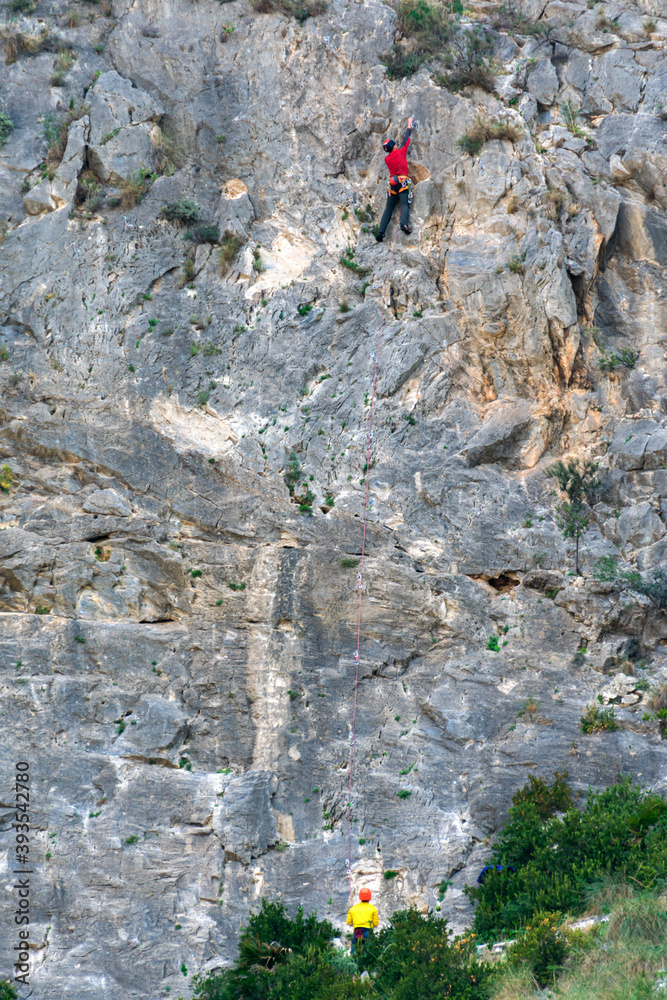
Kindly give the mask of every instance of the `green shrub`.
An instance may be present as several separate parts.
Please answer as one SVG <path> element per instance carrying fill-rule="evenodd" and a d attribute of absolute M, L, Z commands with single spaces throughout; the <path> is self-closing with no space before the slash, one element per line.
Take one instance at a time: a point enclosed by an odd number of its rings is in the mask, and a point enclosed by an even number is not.
<path fill-rule="evenodd" d="M 369 268 L 359 265 L 357 261 L 354 260 L 354 253 L 351 247 L 348 247 L 341 257 L 339 261 L 341 265 L 361 276 L 363 276 L 369 273 Z"/>
<path fill-rule="evenodd" d="M 342 568 L 354 568 L 359 565 L 361 559 L 350 557 L 344 557 L 340 559 L 340 564 Z"/>
<path fill-rule="evenodd" d="M 315 988 L 319 978 L 325 984 L 336 984 L 340 973 L 327 961 L 330 941 L 337 932 L 327 920 L 319 921 L 314 913 L 305 916 L 299 907 L 294 919 L 290 918 L 281 902 L 273 903 L 263 899 L 261 910 L 250 916 L 248 927 L 242 935 L 239 947 L 239 956 L 233 968 L 218 975 L 193 977 L 194 996 L 200 1000 L 252 1000 L 269 997 L 281 1000 L 327 996 Z"/>
<path fill-rule="evenodd" d="M 552 28 L 547 23 L 530 21 L 516 5 L 501 5 L 492 15 L 493 19 L 492 24 L 494 29 L 513 35 L 517 34 L 527 36 L 538 35 L 542 34 L 549 38 Z"/>
<path fill-rule="evenodd" d="M 170 221 L 177 221 L 186 224 L 192 224 L 198 222 L 201 211 L 200 207 L 195 201 L 184 199 L 175 202 L 171 202 L 162 208 L 161 213 L 164 217 Z"/>
<path fill-rule="evenodd" d="M 586 705 L 586 710 L 580 721 L 580 728 L 582 733 L 587 734 L 594 734 L 605 731 L 615 731 L 618 727 L 615 718 L 615 714 L 613 708 L 602 709 L 594 703 Z"/>
<path fill-rule="evenodd" d="M 376 993 L 369 992 L 366 996 L 394 1000 L 437 1000 L 448 997 L 457 1000 L 482 1000 L 488 997 L 487 985 L 490 977 L 490 969 L 476 962 L 474 955 L 474 935 L 450 940 L 450 931 L 446 921 L 433 913 L 424 916 L 413 909 L 394 912 L 389 925 L 355 949 L 358 969 L 367 969 L 375 978 Z"/>
<path fill-rule="evenodd" d="M 472 28 L 463 28 L 454 33 L 447 47 L 443 62 L 446 69 L 435 76 L 436 85 L 458 92 L 467 86 L 477 86 L 491 93 L 494 86 L 494 77 L 501 71 L 492 58 L 493 42 L 489 33 L 482 27 L 476 26 Z"/>
<path fill-rule="evenodd" d="M 295 494 L 295 498 L 299 503 L 299 512 L 303 514 L 312 515 L 312 504 L 315 499 L 315 495 L 309 487 L 307 487 L 306 492 L 300 495 Z"/>
<path fill-rule="evenodd" d="M 573 459 L 566 462 L 559 461 L 547 469 L 546 476 L 557 481 L 561 491 L 566 494 L 567 500 L 558 508 L 555 519 L 565 539 L 570 538 L 575 539 L 575 571 L 579 576 L 579 550 L 580 540 L 590 520 L 590 512 L 584 506 L 585 502 L 592 503 L 600 482 L 596 475 L 598 464 L 588 460 L 581 463 Z"/>
<path fill-rule="evenodd" d="M 298 458 L 295 452 L 292 452 L 290 457 L 285 476 L 285 480 L 290 496 L 294 496 L 295 487 L 301 475 L 302 468 Z"/>
<path fill-rule="evenodd" d="M 633 369 L 640 356 L 640 351 L 626 348 L 622 348 L 619 352 L 613 351 L 609 353 L 602 351 L 599 363 L 599 368 L 604 372 L 614 372 L 617 368 L 622 367 Z"/>
<path fill-rule="evenodd" d="M 271 903 L 263 899 L 261 910 L 249 918 L 248 934 L 257 935 L 263 940 L 269 941 L 278 940 L 284 947 L 303 951 L 308 945 L 323 949 L 335 935 L 336 931 L 330 922 L 326 920 L 319 921 L 315 913 L 304 916 L 303 910 L 299 907 L 294 918 L 290 918 L 281 902 Z"/>
<path fill-rule="evenodd" d="M 549 467 L 546 473 L 546 477 L 556 479 L 561 490 L 565 492 L 571 502 L 577 504 L 581 504 L 585 501 L 592 503 L 600 483 L 596 475 L 598 464 L 588 460 L 580 463 L 575 460 L 570 460 L 566 462 L 560 461 Z"/>
<path fill-rule="evenodd" d="M 14 475 L 10 466 L 6 464 L 2 464 L 0 467 L 0 489 L 4 494 L 9 494 L 14 481 Z"/>
<path fill-rule="evenodd" d="M 355 981 L 354 973 L 356 966 L 348 954 L 342 954 L 332 949 L 322 951 L 310 946 L 303 955 L 297 952 L 287 953 L 285 960 L 277 962 L 268 970 L 261 972 L 262 966 L 257 964 L 252 972 L 244 973 L 235 969 L 212 980 L 196 980 L 194 984 L 196 989 L 195 1000 L 262 1000 L 347 1000 L 365 1000 L 377 996 L 375 989 Z M 273 945 L 277 952 L 279 946 Z"/>
<path fill-rule="evenodd" d="M 217 226 L 208 224 L 200 224 L 195 226 L 185 234 L 185 239 L 196 244 L 214 244 L 218 242 L 219 238 L 219 231 Z"/>
<path fill-rule="evenodd" d="M 359 221 L 362 223 L 369 223 L 373 221 L 372 212 L 372 208 L 370 204 L 367 204 L 365 208 L 361 207 L 357 207 L 354 209 L 354 213 Z"/>
<path fill-rule="evenodd" d="M 545 821 L 539 803 L 542 793 L 538 791 L 537 804 L 531 796 L 514 798 L 507 823 L 501 832 L 489 865 L 513 866 L 515 870 L 492 871 L 482 884 L 466 888 L 466 893 L 476 904 L 474 927 L 481 941 L 508 936 L 528 923 L 538 911 L 581 912 L 586 906 L 586 888 L 604 876 L 624 872 L 626 878 L 639 878 L 644 885 L 661 886 L 667 879 L 667 804 L 660 796 L 632 783 L 628 778 L 600 792 L 590 791 L 583 812 L 571 806 L 562 818 L 555 817 Z"/>
<path fill-rule="evenodd" d="M 510 965 L 527 965 L 540 986 L 546 986 L 554 977 L 556 972 L 562 968 L 568 949 L 567 939 L 564 932 L 558 927 L 561 919 L 561 913 L 538 912 L 535 913 L 519 938 L 507 951 L 507 960 Z"/>
<path fill-rule="evenodd" d="M 596 578 L 612 581 L 616 579 L 621 590 L 630 590 L 648 597 L 656 608 L 660 610 L 667 610 L 667 574 L 662 570 L 658 570 L 650 579 L 644 579 L 641 574 L 633 570 L 623 571 L 619 574 L 611 575 L 613 569 L 610 563 L 604 560 L 613 561 L 613 557 L 604 557 L 596 563 L 593 573 Z"/>
<path fill-rule="evenodd" d="M 4 112 L 0 112 L 0 149 L 5 144 L 9 135 L 14 128 L 14 124 L 11 118 Z"/>
<path fill-rule="evenodd" d="M 37 4 L 32 0 L 8 0 L 5 5 L 6 9 L 12 13 L 27 15 L 30 15 L 34 11 Z"/>
<path fill-rule="evenodd" d="M 493 635 L 488 638 L 487 645 L 488 649 L 495 652 L 499 652 L 500 649 L 499 644 L 499 640 L 497 636 Z"/>
<path fill-rule="evenodd" d="M 575 137 L 587 139 L 588 136 L 585 130 L 579 125 L 579 121 L 581 113 L 579 108 L 572 104 L 571 100 L 564 100 L 560 106 L 561 114 L 566 127 Z"/>
<path fill-rule="evenodd" d="M 17 1000 L 18 995 L 15 987 L 11 983 L 10 981 L 2 979 L 4 980 L 0 980 L 0 1000 Z"/>
<path fill-rule="evenodd" d="M 550 786 L 543 778 L 530 775 L 528 781 L 524 787 L 516 792 L 512 800 L 514 805 L 530 804 L 534 807 L 541 819 L 547 819 L 557 811 L 565 811 L 573 806 L 573 802 L 570 789 L 566 782 L 569 772 L 554 772 L 554 783 Z"/>
<path fill-rule="evenodd" d="M 281 13 L 293 17 L 302 24 L 310 17 L 315 17 L 325 12 L 328 8 L 327 0 L 252 0 L 252 8 L 259 13 Z"/>
<path fill-rule="evenodd" d="M 594 565 L 592 573 L 594 578 L 602 582 L 612 582 L 618 577 L 618 570 L 617 561 L 615 557 L 611 555 L 607 555 L 600 558 Z"/>
<path fill-rule="evenodd" d="M 398 39 L 390 53 L 382 58 L 389 79 L 399 79 L 411 76 L 419 70 L 424 63 L 442 58 L 448 43 L 458 26 L 452 15 L 463 12 L 460 0 L 447 5 L 426 0 L 405 0 L 399 4 L 396 28 Z"/>
<path fill-rule="evenodd" d="M 62 127 L 62 123 L 56 121 L 54 114 L 50 112 L 43 117 L 43 135 L 50 148 L 56 145 L 60 142 Z"/>
<path fill-rule="evenodd" d="M 481 138 L 465 134 L 458 139 L 457 138 L 456 144 L 463 152 L 471 156 L 477 156 L 483 147 L 484 142 Z"/>
<path fill-rule="evenodd" d="M 425 917 L 413 910 L 394 912 L 390 925 L 368 940 L 359 942 L 354 957 L 331 947 L 330 942 L 336 931 L 327 921 L 318 921 L 314 913 L 305 918 L 300 910 L 292 922 L 281 905 L 263 901 L 261 913 L 250 917 L 250 926 L 242 938 L 235 966 L 219 975 L 194 977 L 195 1000 L 358 1000 L 440 1000 L 443 996 L 462 1000 L 486 1000 L 489 970 L 474 960 L 471 938 L 450 940 L 447 923 L 431 914 Z M 366 969 L 372 974 L 370 979 L 362 980 L 358 973 Z"/>

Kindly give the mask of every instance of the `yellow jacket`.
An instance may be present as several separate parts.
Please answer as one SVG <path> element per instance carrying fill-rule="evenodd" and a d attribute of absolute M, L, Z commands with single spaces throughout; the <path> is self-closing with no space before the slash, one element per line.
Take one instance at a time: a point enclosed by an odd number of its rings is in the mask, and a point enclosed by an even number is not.
<path fill-rule="evenodd" d="M 350 908 L 347 917 L 347 924 L 355 928 L 359 927 L 366 928 L 377 927 L 379 923 L 379 918 L 377 910 L 375 906 L 366 902 L 360 902 Z"/>

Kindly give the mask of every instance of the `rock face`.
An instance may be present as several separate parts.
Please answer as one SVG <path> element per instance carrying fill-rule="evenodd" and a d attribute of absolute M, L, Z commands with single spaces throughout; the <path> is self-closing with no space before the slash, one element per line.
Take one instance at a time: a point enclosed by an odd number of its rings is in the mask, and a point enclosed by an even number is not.
<path fill-rule="evenodd" d="M 1 269 L 0 300 L 1 475 L 0 614 L 2 928 L 13 927 L 14 763 L 31 765 L 31 994 L 35 1000 L 191 996 L 188 975 L 230 963 L 244 919 L 264 895 L 320 912 L 342 928 L 348 903 L 346 819 L 359 591 L 362 620 L 351 810 L 353 886 L 370 885 L 384 919 L 397 906 L 437 907 L 460 930 L 471 918 L 463 887 L 475 880 L 516 789 L 530 776 L 567 770 L 575 790 L 605 786 L 624 773 L 666 790 L 667 748 L 647 705 L 667 678 L 667 618 L 654 601 L 592 570 L 600 561 L 651 580 L 667 561 L 666 233 L 665 17 L 655 0 L 622 0 L 610 21 L 582 2 L 525 5 L 525 17 L 541 19 L 543 35 L 495 29 L 493 4 L 478 16 L 492 36 L 498 75 L 493 94 L 471 87 L 456 95 L 436 85 L 428 66 L 405 80 L 389 80 L 381 60 L 395 42 L 396 14 L 386 3 L 333 0 L 325 14 L 304 21 L 258 12 L 241 2 L 113 3 L 80 21 L 47 4 L 8 26 L 1 94 L 14 126 L 0 152 Z M 381 246 L 369 231 L 384 205 L 383 138 L 402 129 L 414 113 L 412 236 L 399 235 L 388 275 L 395 220 Z M 548 467 L 558 458 L 594 458 L 600 480 L 574 576 L 573 544 L 560 535 Z M 514 140 L 492 137 L 473 158 L 456 144 L 480 112 L 516 134 Z M 618 730 L 583 737 L 579 717 L 599 697 L 616 712 Z M 197 234 L 161 210 L 177 202 L 197 202 L 199 224 L 219 229 Z M 381 321 L 368 503 L 365 490 L 370 403 Z M 0 933 L 0 977 L 11 974 L 13 936 Z M 358 582 L 364 512 L 368 515 L 363 580 Z"/>
<path fill-rule="evenodd" d="M 148 170 L 151 163 L 153 148 L 151 134 L 153 127 L 164 116 L 164 108 L 148 94 L 134 87 L 131 82 L 113 71 L 101 75 L 90 93 L 90 106 L 89 163 L 97 177 L 104 183 L 125 180 L 142 168 Z"/>

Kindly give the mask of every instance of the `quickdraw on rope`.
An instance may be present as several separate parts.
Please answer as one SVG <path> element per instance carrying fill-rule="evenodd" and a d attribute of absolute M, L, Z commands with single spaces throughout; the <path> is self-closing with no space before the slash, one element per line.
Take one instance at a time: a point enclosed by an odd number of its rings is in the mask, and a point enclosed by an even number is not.
<path fill-rule="evenodd" d="M 374 366 L 367 439 L 365 495 L 360 570 L 358 576 L 358 590 L 359 594 L 358 605 L 357 638 L 355 657 L 355 677 L 352 722 L 349 735 L 350 745 L 348 799 L 347 807 L 348 843 L 346 866 L 349 880 L 350 900 L 353 896 L 351 858 L 351 807 L 353 780 L 354 741 L 358 687 L 362 610 L 362 592 L 366 534 L 368 513 L 373 503 L 373 499 L 369 500 L 370 476 L 370 456 L 373 437 L 372 425 L 375 396 L 384 319 L 386 295 L 399 226 L 396 224 L 382 295 L 382 307 L 377 346 L 376 351 L 370 356 Z"/>

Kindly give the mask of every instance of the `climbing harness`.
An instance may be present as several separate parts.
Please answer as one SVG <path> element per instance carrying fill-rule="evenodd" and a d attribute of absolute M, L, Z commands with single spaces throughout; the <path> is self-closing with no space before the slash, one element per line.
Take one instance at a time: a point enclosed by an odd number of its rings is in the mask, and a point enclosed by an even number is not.
<path fill-rule="evenodd" d="M 382 295 L 382 310 L 376 351 L 370 356 L 374 366 L 374 371 L 370 401 L 366 457 L 366 478 L 360 567 L 358 578 L 359 597 L 358 604 L 357 637 L 355 656 L 355 677 L 352 719 L 349 736 L 350 743 L 349 776 L 347 811 L 348 836 L 346 865 L 349 882 L 350 900 L 353 895 L 351 859 L 351 807 L 353 780 L 354 743 L 359 673 L 359 663 L 361 632 L 363 574 L 368 513 L 373 501 L 369 500 L 370 470 L 371 466 L 370 455 L 373 438 L 373 415 L 378 372 L 378 363 L 381 346 L 387 290 L 399 226 L 396 225 Z"/>
<path fill-rule="evenodd" d="M 411 202 L 412 198 L 412 191 L 410 178 L 408 176 L 400 175 L 393 175 L 395 176 L 390 176 L 388 186 L 388 197 L 399 195 L 407 190 L 408 192 L 408 201 Z"/>

